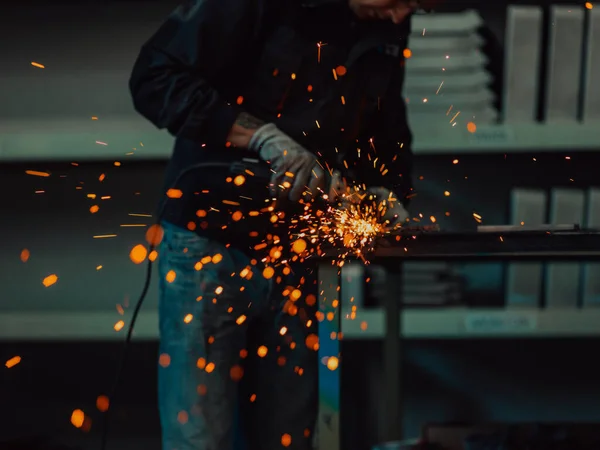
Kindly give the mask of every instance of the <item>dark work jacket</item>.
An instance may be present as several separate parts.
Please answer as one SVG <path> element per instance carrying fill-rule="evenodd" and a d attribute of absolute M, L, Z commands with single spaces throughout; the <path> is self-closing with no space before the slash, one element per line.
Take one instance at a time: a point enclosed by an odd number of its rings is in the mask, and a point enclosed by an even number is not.
<path fill-rule="evenodd" d="M 410 29 L 408 20 L 399 26 L 389 22 L 358 22 L 344 0 L 307 0 L 306 4 L 298 0 L 192 0 L 176 9 L 142 48 L 131 75 L 130 88 L 136 110 L 157 126 L 176 136 L 175 147 L 165 176 L 165 190 L 176 189 L 179 198 L 169 198 L 160 208 L 165 220 L 232 242 L 242 229 L 262 224 L 238 226 L 225 219 L 235 209 L 253 210 L 264 206 L 267 195 L 266 182 L 250 180 L 241 188 L 226 180 L 227 169 L 188 169 L 204 162 L 232 162 L 248 155 L 246 151 L 226 146 L 226 137 L 239 113 L 245 111 L 266 122 L 273 122 L 284 132 L 316 154 L 326 167 L 340 169 L 350 180 L 370 186 L 385 186 L 405 200 L 411 190 L 411 141 L 402 94 L 405 50 Z M 198 210 L 208 211 L 208 215 L 197 214 Z"/>

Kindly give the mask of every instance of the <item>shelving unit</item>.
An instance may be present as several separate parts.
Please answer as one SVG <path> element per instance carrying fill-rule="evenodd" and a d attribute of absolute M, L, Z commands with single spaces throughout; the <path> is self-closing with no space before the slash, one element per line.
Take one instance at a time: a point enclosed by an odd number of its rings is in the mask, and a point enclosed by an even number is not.
<path fill-rule="evenodd" d="M 121 160 L 165 160 L 170 157 L 174 139 L 168 134 L 138 120 L 124 119 L 123 121 L 83 122 L 47 122 L 38 127 L 6 123 L 0 125 L 0 162 L 10 162 L 84 161 Z M 414 137 L 414 153 L 418 155 L 437 154 L 476 154 L 571 151 L 600 151 L 600 124 L 546 124 L 478 125 L 475 133 L 470 133 L 463 122 L 455 126 L 432 127 L 414 117 L 412 126 Z"/>
<path fill-rule="evenodd" d="M 343 354 L 338 336 L 341 331 L 343 339 L 382 339 L 383 343 L 385 408 L 381 416 L 384 442 L 393 442 L 402 439 L 402 393 L 401 386 L 403 350 L 403 338 L 477 339 L 486 338 L 520 338 L 581 337 L 600 336 L 600 309 L 482 309 L 448 308 L 414 309 L 402 308 L 399 294 L 404 278 L 403 265 L 411 261 L 514 261 L 598 261 L 600 257 L 600 233 L 583 231 L 528 231 L 486 232 L 480 231 L 473 233 L 426 233 L 402 240 L 402 245 L 382 246 L 372 257 L 387 269 L 386 288 L 382 293 L 383 308 L 371 311 L 358 308 L 354 317 L 350 313 L 352 306 L 344 292 L 344 282 L 351 289 L 347 274 L 342 273 L 326 259 L 318 268 L 321 313 L 328 319 L 319 323 L 319 396 L 320 401 L 319 426 L 319 448 L 333 450 L 340 449 L 340 434 L 341 378 L 338 360 Z"/>
<path fill-rule="evenodd" d="M 574 309 L 479 309 L 458 308 L 405 309 L 402 313 L 401 337 L 410 339 L 539 338 L 600 337 L 600 308 Z M 89 340 L 118 341 L 125 338 L 126 328 L 129 324 L 129 315 L 121 316 L 116 312 L 68 312 L 62 313 L 51 312 L 21 313 L 0 313 L 0 341 L 21 340 L 35 341 L 51 340 Z M 385 312 L 382 308 L 374 309 L 359 309 L 352 319 L 342 313 L 341 328 L 345 340 L 381 340 L 385 334 Z M 155 310 L 140 312 L 134 334 L 134 340 L 158 340 L 158 316 Z M 126 325 L 119 331 L 114 331 L 114 325 L 122 319 Z"/>

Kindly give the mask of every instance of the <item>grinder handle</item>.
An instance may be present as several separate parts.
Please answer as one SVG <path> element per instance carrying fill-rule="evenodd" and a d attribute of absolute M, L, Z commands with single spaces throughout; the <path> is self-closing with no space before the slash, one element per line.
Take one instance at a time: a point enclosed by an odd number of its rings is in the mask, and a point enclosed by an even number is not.
<path fill-rule="evenodd" d="M 253 174 L 253 179 L 261 181 L 269 182 L 273 173 L 268 164 L 260 159 L 250 158 L 243 158 L 242 160 L 234 161 L 229 169 L 233 175 L 246 175 Z M 331 174 L 325 169 L 325 192 L 329 192 L 331 184 L 332 178 Z"/>
<path fill-rule="evenodd" d="M 250 175 L 250 174 L 258 180 L 268 182 L 271 178 L 272 172 L 267 163 L 259 159 L 249 158 L 243 158 L 242 160 L 238 160 L 233 162 L 230 167 L 230 172 L 234 175 Z"/>

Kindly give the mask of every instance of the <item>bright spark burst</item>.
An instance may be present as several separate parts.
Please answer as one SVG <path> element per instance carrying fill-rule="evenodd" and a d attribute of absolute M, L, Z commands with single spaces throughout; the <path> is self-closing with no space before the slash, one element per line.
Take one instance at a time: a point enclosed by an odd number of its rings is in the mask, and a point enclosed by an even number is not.
<path fill-rule="evenodd" d="M 354 193 L 335 205 L 331 204 L 323 208 L 313 210 L 313 204 L 306 206 L 304 215 L 300 217 L 300 223 L 305 225 L 297 235 L 297 237 L 306 238 L 317 247 L 317 254 L 323 254 L 332 248 L 339 256 L 336 263 L 341 266 L 345 259 L 352 256 L 357 257 L 366 262 L 365 256 L 373 250 L 378 239 L 389 233 L 392 229 L 383 218 L 387 210 L 386 202 L 377 202 L 365 194 Z"/>
<path fill-rule="evenodd" d="M 344 249 L 341 253 L 338 264 L 342 262 L 345 258 L 352 255 L 365 260 L 365 254 L 373 250 L 377 239 L 383 236 L 387 231 L 385 226 L 381 221 L 377 211 L 370 207 L 365 208 L 355 205 L 351 205 L 347 208 L 339 209 L 332 208 L 331 215 L 332 215 L 331 228 L 329 228 L 328 235 L 323 236 L 322 240 L 339 250 Z M 323 231 L 327 230 L 326 226 L 321 228 Z"/>

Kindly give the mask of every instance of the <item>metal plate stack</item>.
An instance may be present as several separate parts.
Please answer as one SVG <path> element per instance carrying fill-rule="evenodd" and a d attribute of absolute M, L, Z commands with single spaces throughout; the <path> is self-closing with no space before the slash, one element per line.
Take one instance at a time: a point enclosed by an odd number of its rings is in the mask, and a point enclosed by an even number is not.
<path fill-rule="evenodd" d="M 446 306 L 462 304 L 464 299 L 464 282 L 463 278 L 452 265 L 442 262 L 412 262 L 403 264 L 403 272 L 402 303 L 407 306 L 423 307 L 432 306 Z M 380 302 L 388 288 L 386 281 L 386 272 L 384 267 L 374 264 L 366 267 L 366 276 L 369 281 L 366 287 L 366 306 L 380 306 Z"/>
<path fill-rule="evenodd" d="M 411 124 L 417 139 L 420 132 L 426 132 L 429 127 L 465 125 L 472 121 L 481 124 L 496 122 L 498 114 L 494 106 L 495 97 L 489 86 L 493 79 L 486 69 L 487 59 L 481 49 L 484 42 L 477 29 L 483 24 L 483 20 L 475 10 L 468 10 L 460 13 L 442 14 L 418 14 L 413 17 L 412 32 L 409 43 L 411 55 L 406 64 L 406 76 L 404 92 Z"/>

